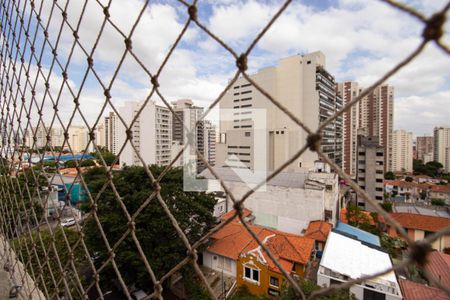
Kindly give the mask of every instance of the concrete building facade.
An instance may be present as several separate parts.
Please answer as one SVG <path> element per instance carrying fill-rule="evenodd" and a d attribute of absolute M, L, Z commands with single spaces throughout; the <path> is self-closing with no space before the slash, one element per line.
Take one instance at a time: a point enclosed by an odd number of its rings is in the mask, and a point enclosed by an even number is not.
<path fill-rule="evenodd" d="M 213 166 L 215 162 L 215 128 L 211 122 L 206 120 L 200 120 L 204 110 L 202 107 L 195 106 L 192 100 L 186 99 L 182 99 L 172 103 L 174 112 L 178 117 L 173 116 L 172 135 L 173 141 L 181 144 L 181 145 L 185 144 L 185 127 L 187 128 L 194 129 L 195 136 L 193 148 L 191 150 L 192 155 L 196 154 L 196 150 Z M 202 160 L 197 159 L 197 172 L 199 173 L 205 169 L 205 165 Z"/>
<path fill-rule="evenodd" d="M 110 112 L 108 116 L 106 116 L 104 120 L 105 140 L 105 147 L 112 153 L 117 155 L 119 152 L 122 145 L 123 144 L 119 144 L 119 125 L 122 125 L 118 117 L 114 112 Z"/>
<path fill-rule="evenodd" d="M 397 172 L 413 172 L 413 137 L 411 132 L 407 132 L 404 130 L 396 130 L 393 132 L 392 171 Z"/>
<path fill-rule="evenodd" d="M 295 154 L 306 143 L 307 133 L 278 108 L 264 95 L 245 79 L 241 77 L 230 88 L 220 101 L 220 138 L 216 148 L 217 152 L 216 163 L 220 167 L 225 165 L 225 160 L 231 155 L 236 155 L 247 168 L 254 169 L 256 157 L 258 149 L 254 149 L 253 140 L 259 133 L 267 136 L 266 151 L 266 158 L 257 158 L 267 160 L 266 169 L 273 170 L 279 166 Z M 315 52 L 310 54 L 293 56 L 282 59 L 277 66 L 262 69 L 251 76 L 264 90 L 278 101 L 313 131 L 323 122 L 342 107 L 342 100 L 336 93 L 336 84 L 333 76 L 326 71 L 325 56 L 320 52 Z M 339 117 L 323 129 L 322 150 L 331 159 L 341 166 L 342 154 L 342 118 Z M 318 158 L 317 154 L 308 150 L 286 169 L 292 171 L 303 167 L 313 168 L 315 162 Z M 266 113 L 266 128 L 264 133 L 255 129 L 255 114 L 253 109 L 263 109 Z M 225 120 L 223 109 L 233 110 L 233 120 Z"/>
<path fill-rule="evenodd" d="M 142 162 L 138 155 L 138 153 L 146 165 L 154 164 L 161 165 L 167 165 L 171 162 L 172 156 L 171 150 L 172 140 L 172 115 L 169 109 L 165 107 L 157 105 L 152 101 L 149 101 L 144 108 L 139 116 L 130 128 L 134 148 L 130 142 L 126 142 L 127 138 L 126 129 L 122 123 L 119 124 L 118 137 L 119 145 L 126 144 L 120 156 L 120 161 L 122 165 L 142 165 Z M 142 104 L 138 102 L 128 102 L 118 110 L 126 124 L 131 124 Z"/>
<path fill-rule="evenodd" d="M 82 152 L 86 150 L 89 152 L 92 150 L 92 144 L 93 143 L 89 144 L 89 148 L 87 149 L 89 140 L 89 132 L 87 128 L 83 126 L 70 126 L 68 130 L 69 137 L 68 141 L 73 152 Z"/>
<path fill-rule="evenodd" d="M 383 201 L 384 191 L 384 187 L 383 183 L 384 177 L 384 165 L 385 161 L 384 152 L 384 147 L 379 144 L 377 137 L 366 137 L 359 134 L 358 139 L 357 177 L 357 184 L 363 189 L 374 199 L 379 202 Z M 367 210 L 373 210 L 370 204 L 366 203 L 361 197 L 357 197 L 358 205 L 363 207 Z"/>
<path fill-rule="evenodd" d="M 442 164 L 445 172 L 450 172 L 450 127 L 434 127 L 434 161 L 438 162 Z"/>
<path fill-rule="evenodd" d="M 382 85 L 377 87 L 374 91 L 362 99 L 359 107 L 360 111 L 359 116 L 360 120 L 359 121 L 360 128 L 364 130 L 366 136 L 375 136 L 379 138 L 379 143 L 384 149 L 384 171 L 391 171 L 392 169 L 393 119 L 394 88 L 389 85 Z"/>
<path fill-rule="evenodd" d="M 434 149 L 434 137 L 430 136 L 418 136 L 416 139 L 416 153 L 417 159 L 422 160 L 424 163 L 426 156 L 433 155 Z"/>
<path fill-rule="evenodd" d="M 343 114 L 343 132 L 342 155 L 343 153 L 342 162 L 342 167 L 345 172 L 353 177 L 356 175 L 357 140 L 357 132 L 360 127 L 359 120 L 360 102 L 356 102 L 350 109 Z M 342 98 L 344 106 L 355 99 L 360 94 L 360 89 L 357 82 L 353 81 L 347 81 L 338 84 L 337 89 L 338 95 Z"/>

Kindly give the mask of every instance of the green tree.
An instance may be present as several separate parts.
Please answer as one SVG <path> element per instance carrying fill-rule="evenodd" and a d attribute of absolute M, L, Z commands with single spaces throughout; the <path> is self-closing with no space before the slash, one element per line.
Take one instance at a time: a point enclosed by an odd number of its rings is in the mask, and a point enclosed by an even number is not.
<path fill-rule="evenodd" d="M 395 180 L 396 178 L 393 172 L 389 171 L 385 173 L 384 178 L 384 179 L 389 180 Z"/>
<path fill-rule="evenodd" d="M 385 201 L 380 204 L 380 206 L 387 212 L 392 212 L 392 206 L 393 206 L 392 202 L 389 202 Z"/>
<path fill-rule="evenodd" d="M 136 237 L 140 242 L 143 252 L 149 261 L 155 274 L 159 278 L 186 257 L 186 248 L 157 198 L 153 198 L 134 220 Z M 202 192 L 183 192 L 183 172 L 181 168 L 175 168 L 168 171 L 162 179 L 160 183 L 161 188 L 160 192 L 162 199 L 191 243 L 195 242 L 207 232 L 215 223 L 215 219 L 212 214 L 216 200 L 213 195 Z M 121 171 L 113 171 L 113 182 L 129 214 L 133 215 L 144 203 L 155 190 L 143 167 L 124 167 Z M 106 236 L 111 245 L 118 241 L 127 231 L 130 227 L 121 206 L 109 184 L 97 201 L 97 214 Z M 142 286 L 148 286 L 149 279 L 147 271 L 134 242 L 131 235 L 127 235 L 115 252 L 115 260 L 127 284 L 136 282 Z M 85 226 L 86 240 L 89 248 L 98 253 L 100 262 L 106 260 L 109 256 L 106 248 L 103 243 L 99 242 L 100 233 L 96 221 L 92 218 L 87 220 Z M 96 167 L 89 170 L 83 174 L 85 180 L 91 193 L 95 198 L 107 180 L 106 168 Z M 156 178 L 163 171 L 163 167 L 150 166 L 151 171 Z M 107 284 L 112 281 L 107 274 L 115 274 L 111 272 L 104 272 L 103 281 Z M 83 210 L 89 210 L 89 206 L 85 206 Z"/>
<path fill-rule="evenodd" d="M 79 289 L 75 281 L 74 269 L 68 264 L 70 260 L 70 251 L 69 247 L 74 247 L 77 241 L 80 237 L 77 231 L 59 228 L 53 231 L 53 235 L 47 230 L 34 231 L 30 234 L 23 235 L 12 241 L 11 246 L 19 256 L 23 263 L 27 266 L 29 274 L 35 274 L 40 269 L 40 265 L 43 267 L 42 278 L 36 281 L 42 291 L 47 291 L 50 299 L 58 299 L 64 295 L 65 288 L 63 282 L 58 279 L 66 277 L 71 293 L 73 299 L 82 299 L 79 293 Z M 87 262 L 83 249 L 80 247 L 73 251 L 74 255 L 74 265 L 79 275 L 82 268 L 86 266 Z M 63 267 L 67 266 L 63 273 L 58 262 L 59 261 Z M 67 239 L 68 244 L 64 241 L 63 230 Z M 32 251 L 34 245 L 36 252 Z M 54 239 L 54 247 L 51 245 Z M 46 258 L 46 253 L 50 259 Z M 45 264 L 46 260 L 48 260 L 48 264 Z"/>
<path fill-rule="evenodd" d="M 356 300 L 356 297 L 346 289 L 340 289 L 336 291 L 326 295 L 320 296 L 314 299 L 325 300 Z M 300 288 L 304 293 L 306 298 L 311 297 L 312 293 L 320 289 L 320 287 L 314 283 L 306 279 L 300 279 L 298 282 Z M 288 300 L 299 299 L 294 289 L 286 280 L 286 284 L 281 291 L 280 300 Z"/>
<path fill-rule="evenodd" d="M 380 241 L 382 248 L 383 248 L 388 251 L 392 258 L 401 258 L 402 256 L 402 251 L 407 248 L 407 244 L 403 239 L 396 237 L 392 237 L 390 236 L 386 233 L 382 233 L 380 236 Z"/>
<path fill-rule="evenodd" d="M 346 215 L 349 225 L 356 227 L 374 234 L 379 235 L 380 231 L 375 224 L 378 220 L 378 215 L 369 214 L 353 203 L 349 203 L 347 207 L 347 211 Z"/>
<path fill-rule="evenodd" d="M 94 161 L 95 160 L 88 159 L 86 160 L 81 161 L 81 167 L 87 167 L 94 166 L 96 165 Z"/>
<path fill-rule="evenodd" d="M 103 158 L 104 159 L 107 166 L 111 166 L 114 161 L 115 161 L 117 156 L 111 152 L 109 151 L 104 147 L 100 147 L 99 149 L 100 153 L 98 152 L 92 152 L 91 155 L 95 157 L 99 163 L 101 161 L 100 154 Z M 118 163 L 117 161 L 116 163 Z"/>
<path fill-rule="evenodd" d="M 76 161 L 74 160 L 69 160 L 65 162 L 65 166 L 68 168 L 75 168 L 76 166 Z"/>
<path fill-rule="evenodd" d="M 432 205 L 441 206 L 445 206 L 446 204 L 445 200 L 443 199 L 439 199 L 433 198 L 435 199 L 431 199 L 431 203 Z"/>
<path fill-rule="evenodd" d="M 412 182 L 413 180 L 413 178 L 409 176 L 408 175 L 405 179 L 406 182 Z"/>

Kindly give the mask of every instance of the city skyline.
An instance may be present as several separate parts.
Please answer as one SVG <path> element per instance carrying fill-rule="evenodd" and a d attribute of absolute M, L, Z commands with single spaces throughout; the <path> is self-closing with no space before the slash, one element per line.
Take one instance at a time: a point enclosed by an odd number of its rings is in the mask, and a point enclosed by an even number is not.
<path fill-rule="evenodd" d="M 249 58 L 249 74 L 268 66 L 272 66 L 280 59 L 291 55 L 321 51 L 325 54 L 329 71 L 336 76 L 336 81 L 355 80 L 363 86 L 368 86 L 395 65 L 419 44 L 423 26 L 414 19 L 382 3 L 369 1 L 360 3 L 352 0 L 333 1 L 308 1 L 304 3 L 293 3 L 255 47 Z M 426 134 L 431 135 L 435 126 L 449 126 L 447 118 L 450 113 L 450 106 L 446 105 L 450 94 L 450 65 L 443 52 L 430 44 L 419 57 L 386 82 L 396 87 L 395 118 L 394 129 L 408 129 L 416 136 Z M 190 26 L 159 78 L 160 90 L 169 103 L 178 99 L 192 99 L 196 105 L 207 107 L 220 93 L 236 70 L 234 58 L 198 28 Z M 280 1 L 247 1 L 227 0 L 223 1 L 206 1 L 199 4 L 198 17 L 216 34 L 239 53 L 244 51 L 254 38 L 280 6 Z M 181 30 L 185 20 L 185 7 L 178 3 L 169 4 L 165 1 L 157 1 L 147 8 L 133 36 L 133 49 L 150 71 L 156 71 Z M 112 103 L 117 106 L 129 101 L 142 101 L 149 95 L 148 76 L 132 58 L 127 57 L 110 91 Z M 106 28 L 93 59 L 97 65 L 103 66 L 98 72 L 104 82 L 109 82 L 114 73 L 112 67 L 119 61 L 124 49 L 123 39 L 110 28 Z M 94 91 L 101 87 L 93 75 L 88 74 L 80 99 L 81 110 L 90 125 L 94 124 L 105 98 Z M 112 2 L 110 9 L 112 22 L 118 23 L 125 33 L 131 29 L 132 23 L 142 6 L 138 0 Z M 97 14 L 98 6 L 94 3 L 87 3 L 87 10 L 79 29 L 80 43 L 89 48 L 95 40 L 94 33 L 101 24 L 101 14 Z M 71 63 L 68 67 L 69 85 L 77 92 L 86 69 L 85 56 L 79 49 L 75 49 Z M 410 4 L 427 13 L 431 13 L 445 4 L 444 0 Z M 72 2 L 68 22 L 74 25 L 81 9 L 81 3 Z M 52 84 L 50 90 L 55 96 L 63 80 L 60 74 L 51 71 Z M 59 114 L 68 120 L 74 107 L 70 100 L 59 107 Z M 43 96 L 46 90 L 43 83 L 38 82 L 36 89 L 37 98 Z M 50 3 L 44 3 L 42 18 L 48 17 Z M 61 51 L 69 51 L 70 42 L 61 40 Z M 44 70 L 49 70 L 50 62 L 44 57 L 41 65 Z M 58 28 L 52 23 L 49 29 L 50 36 L 55 36 Z M 62 97 L 70 99 L 74 97 L 65 88 L 62 92 Z M 37 66 L 32 62 L 30 70 L 31 75 L 37 74 Z M 75 112 L 74 123 L 81 123 L 81 115 Z M 46 101 L 44 108 L 52 110 L 51 101 Z M 160 37 L 150 43 L 147 37 Z M 54 16 L 57 25 L 61 16 Z M 378 18 L 371 18 L 374 13 Z M 112 109 L 108 104 L 106 110 Z M 444 39 L 449 38 L 446 32 Z"/>

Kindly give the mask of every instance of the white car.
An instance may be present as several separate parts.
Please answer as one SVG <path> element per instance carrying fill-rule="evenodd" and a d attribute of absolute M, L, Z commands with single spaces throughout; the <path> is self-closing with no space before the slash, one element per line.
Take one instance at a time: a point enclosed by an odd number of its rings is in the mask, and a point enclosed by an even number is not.
<path fill-rule="evenodd" d="M 69 227 L 75 225 L 76 222 L 74 218 L 66 218 L 61 221 L 61 226 L 65 227 Z"/>
<path fill-rule="evenodd" d="M 146 299 L 148 296 L 143 290 L 136 290 L 138 291 L 134 291 L 131 296 L 132 296 L 133 299 L 136 300 Z"/>

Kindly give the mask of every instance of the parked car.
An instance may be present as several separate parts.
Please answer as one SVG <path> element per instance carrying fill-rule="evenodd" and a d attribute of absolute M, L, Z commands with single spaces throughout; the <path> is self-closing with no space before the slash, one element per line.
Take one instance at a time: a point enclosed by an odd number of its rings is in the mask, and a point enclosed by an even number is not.
<path fill-rule="evenodd" d="M 67 218 L 62 220 L 61 222 L 61 226 L 65 227 L 69 227 L 75 225 L 76 222 L 74 218 L 73 217 L 71 218 Z"/>
<path fill-rule="evenodd" d="M 138 291 L 134 291 L 131 296 L 135 300 L 140 300 L 145 299 L 149 296 L 142 290 L 136 290 Z"/>

